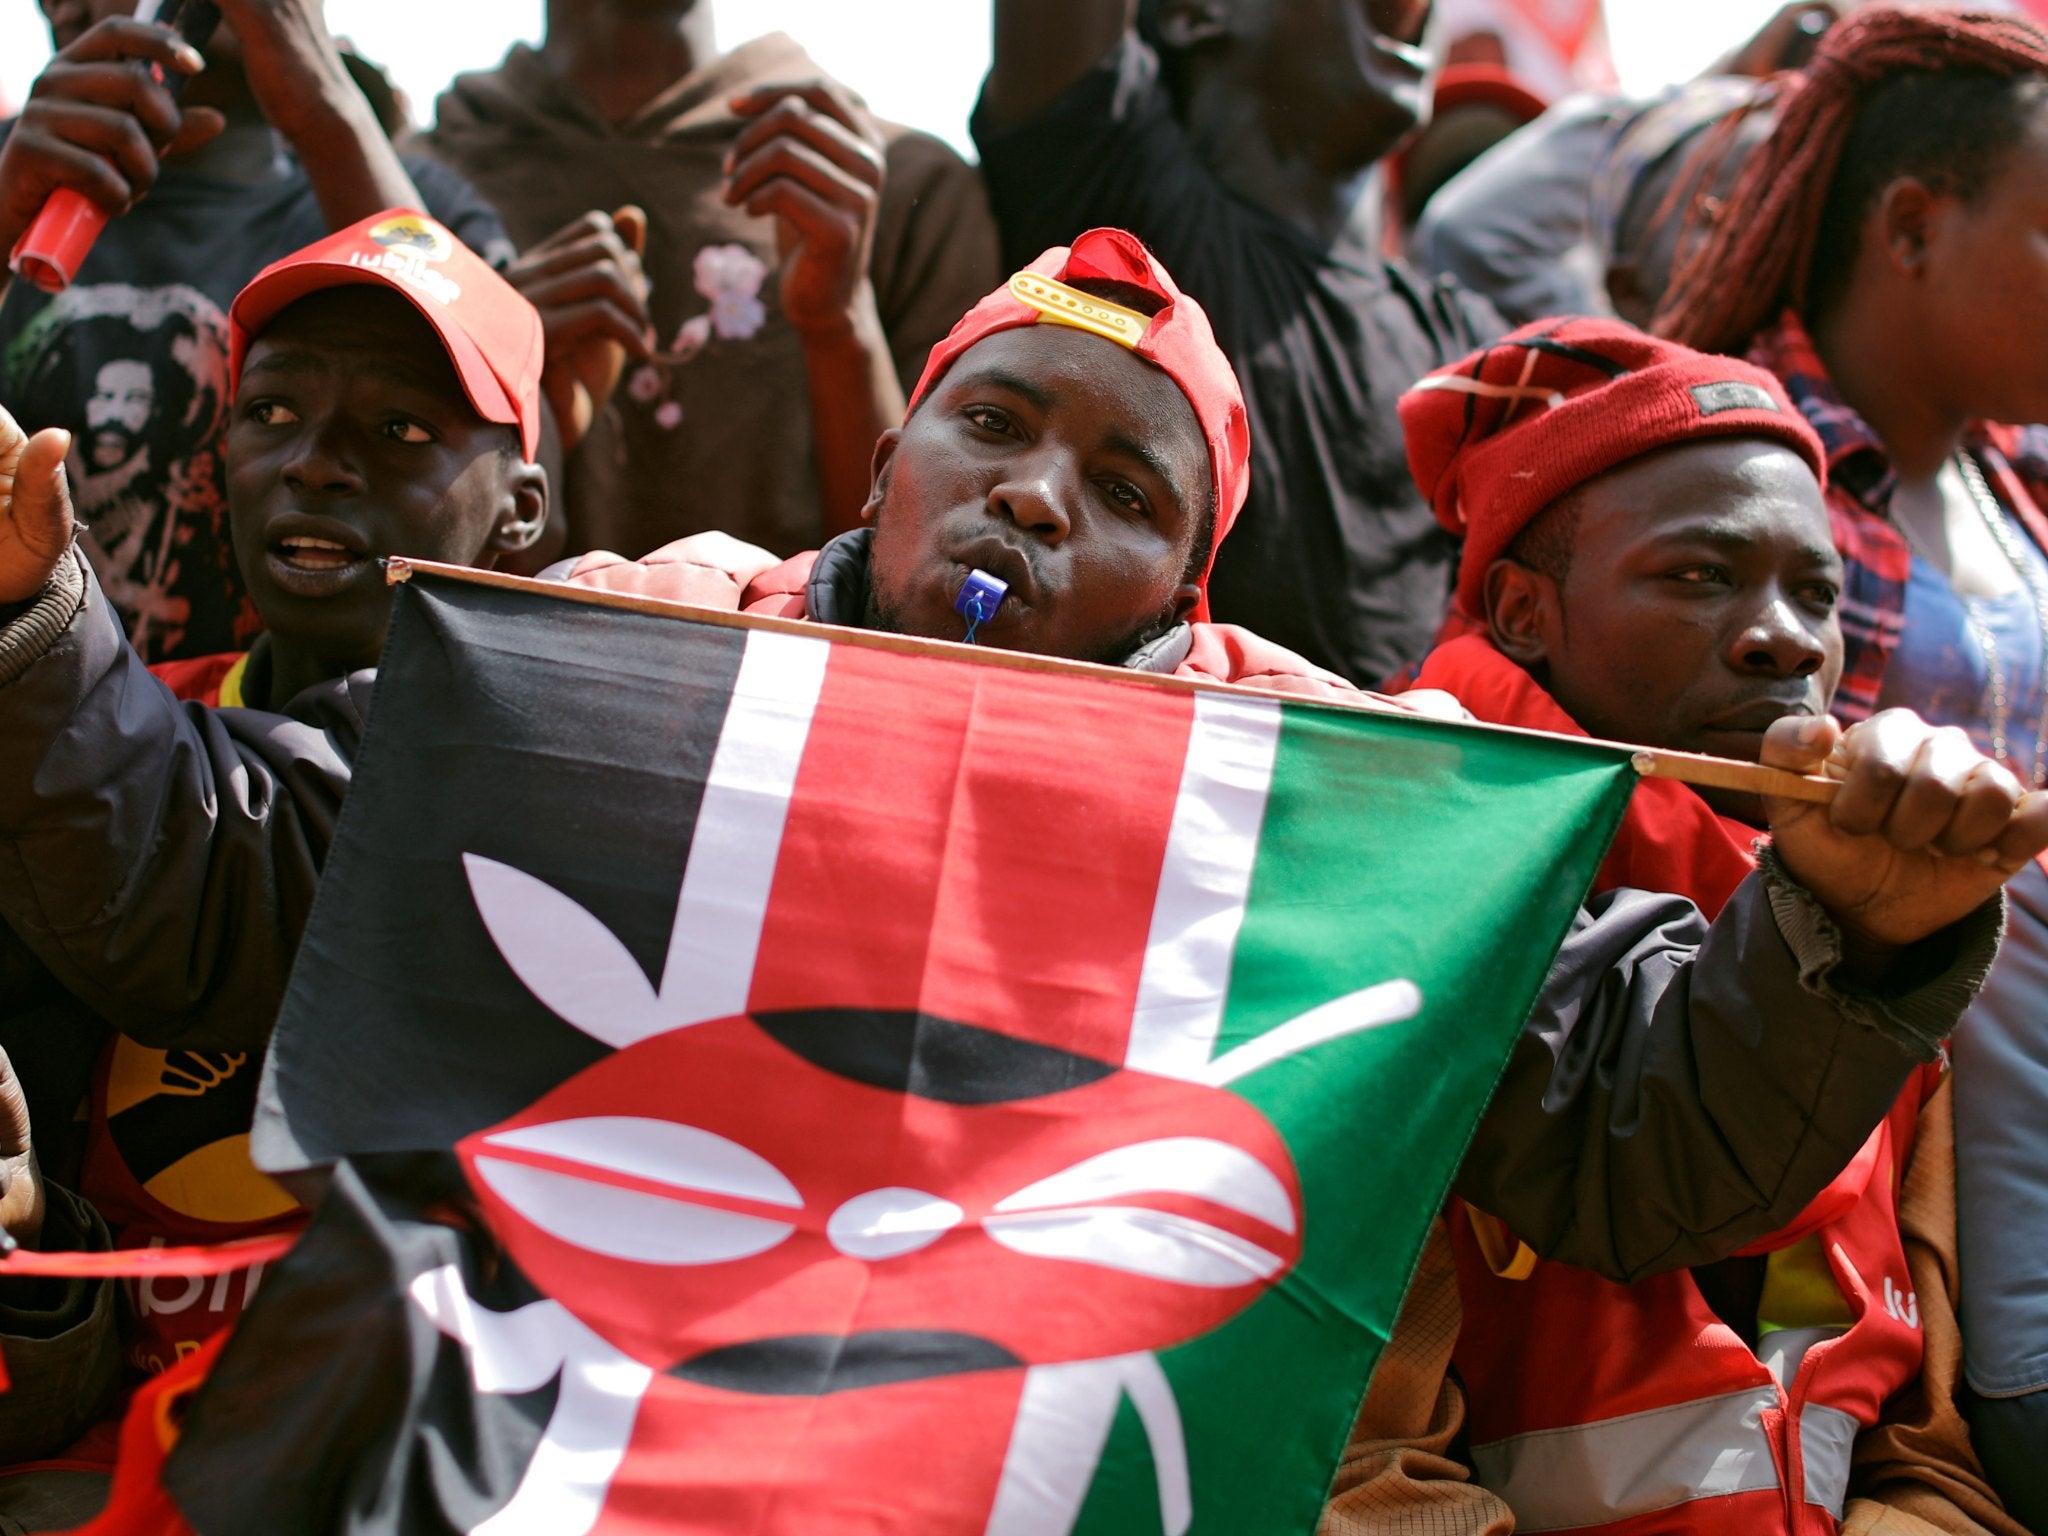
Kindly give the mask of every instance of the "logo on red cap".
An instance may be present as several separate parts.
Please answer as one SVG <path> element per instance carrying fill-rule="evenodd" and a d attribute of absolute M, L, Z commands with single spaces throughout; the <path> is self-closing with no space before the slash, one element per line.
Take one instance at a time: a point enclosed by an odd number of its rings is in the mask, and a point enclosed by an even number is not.
<path fill-rule="evenodd" d="M 383 220 L 367 230 L 368 238 L 382 249 L 377 254 L 354 250 L 346 256 L 349 265 L 381 272 L 412 286 L 441 305 L 453 305 L 462 295 L 461 285 L 434 266 L 447 260 L 454 250 L 452 237 L 436 223 L 415 214 L 400 214 Z"/>
<path fill-rule="evenodd" d="M 374 242 L 388 248 L 414 250 L 430 261 L 445 261 L 454 249 L 453 238 L 439 224 L 414 214 L 400 214 L 377 223 L 367 232 Z"/>

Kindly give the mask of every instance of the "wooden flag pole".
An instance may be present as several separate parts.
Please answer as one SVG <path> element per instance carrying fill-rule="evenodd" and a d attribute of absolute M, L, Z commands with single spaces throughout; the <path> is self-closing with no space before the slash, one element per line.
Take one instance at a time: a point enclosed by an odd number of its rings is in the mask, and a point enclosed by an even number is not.
<path fill-rule="evenodd" d="M 1298 705 L 1366 710 L 1400 718 L 1401 712 L 1366 703 L 1354 704 L 1207 679 L 1134 672 L 1127 669 L 945 641 L 819 625 L 810 621 L 715 610 L 673 601 L 424 560 L 393 557 L 385 561 L 387 584 L 401 584 L 416 574 L 580 604 L 689 620 L 718 626 L 810 635 L 829 627 L 836 642 L 904 653 L 941 656 L 1020 670 L 1088 675 L 1107 681 L 1179 692 L 1222 692 L 1265 696 Z M 1610 748 L 1626 753 L 1639 776 L 1677 780 L 1694 786 L 1817 803 L 1831 802 L 1840 787 L 1837 781 L 1736 760 L 1473 721 L 1465 727 Z M 1457 724 L 1419 713 L 1409 717 Z"/>
<path fill-rule="evenodd" d="M 1715 788 L 1819 804 L 1831 803 L 1840 787 L 1839 781 L 1824 777 L 1803 775 L 1754 763 L 1662 749 L 1637 748 L 1632 751 L 1632 764 L 1643 777 L 1674 779 L 1699 788 Z"/>

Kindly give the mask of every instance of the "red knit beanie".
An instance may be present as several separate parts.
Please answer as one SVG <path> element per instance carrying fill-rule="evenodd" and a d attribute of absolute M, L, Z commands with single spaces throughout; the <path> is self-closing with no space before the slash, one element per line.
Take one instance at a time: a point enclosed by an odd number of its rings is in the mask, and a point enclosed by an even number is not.
<path fill-rule="evenodd" d="M 1749 437 L 1778 442 L 1798 452 L 1825 484 L 1825 455 L 1820 441 L 1773 375 L 1744 361 L 1696 352 L 1611 319 L 1550 320 L 1534 322 L 1458 362 L 1429 374 L 1399 401 L 1411 473 L 1443 525 L 1464 538 L 1457 599 L 1470 615 L 1482 613 L 1484 574 L 1535 517 L 1569 492 L 1601 473 L 1660 448 L 1702 438 Z"/>

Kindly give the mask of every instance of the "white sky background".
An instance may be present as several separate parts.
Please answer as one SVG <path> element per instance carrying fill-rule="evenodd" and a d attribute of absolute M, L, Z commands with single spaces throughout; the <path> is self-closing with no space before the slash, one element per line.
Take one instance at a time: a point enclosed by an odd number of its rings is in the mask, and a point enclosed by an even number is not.
<path fill-rule="evenodd" d="M 860 91 L 880 115 L 939 134 L 971 154 L 965 123 L 989 55 L 988 9 L 983 0 L 711 0 L 720 44 L 730 46 L 767 31 L 784 30 L 798 37 L 822 66 Z M 420 117 L 430 115 L 432 99 L 455 72 L 492 65 L 515 39 L 538 40 L 544 0 L 326 0 L 330 25 L 392 71 Z M 1643 93 L 1694 73 L 1761 24 L 1779 0 L 1722 0 L 1710 6 L 1667 0 L 1606 0 L 1612 50 L 1625 88 Z M 0 0 L 0 93 L 19 104 L 49 53 L 48 36 L 33 0 Z"/>

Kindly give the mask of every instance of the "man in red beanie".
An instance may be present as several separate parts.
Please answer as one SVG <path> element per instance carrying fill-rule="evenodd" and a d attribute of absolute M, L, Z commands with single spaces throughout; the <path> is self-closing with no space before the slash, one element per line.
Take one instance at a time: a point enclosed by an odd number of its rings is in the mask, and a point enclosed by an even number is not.
<path fill-rule="evenodd" d="M 1401 402 L 1413 468 L 1441 519 L 1466 539 L 1450 633 L 1419 674 L 1492 722 L 1757 760 L 1767 730 L 1782 719 L 1825 717 L 1843 661 L 1835 607 L 1843 574 L 1824 507 L 1822 446 L 1771 375 L 1739 361 L 1697 354 L 1611 321 L 1544 321 L 1426 378 Z M 1416 1350 L 1409 1414 L 1445 1406 L 1454 1432 L 1462 1387 L 1475 1485 L 1445 1463 L 1432 1489 L 1382 1464 L 1345 1491 L 1354 1508 L 1425 1502 L 1460 1508 L 1465 1529 L 1635 1529 L 1624 1521 L 1686 1503 L 1685 1530 L 1739 1533 L 1829 1530 L 1844 1516 L 1852 1439 L 1920 1369 L 1920 1341 L 1894 1199 L 1918 1112 L 1940 1075 L 1924 1066 L 1854 1159 L 1794 1221 L 1729 1260 L 1622 1283 L 1537 1256 L 1495 1217 L 1455 1201 L 1408 1300 L 1410 1340 L 1432 1328 L 1438 1348 Z M 1596 886 L 1672 892 L 1715 915 L 1755 868 L 1764 808 L 1667 781 L 1641 782 Z M 1948 735 L 1915 736 L 1919 754 L 1963 753 Z M 1384 1440 L 1395 1406 L 1383 1398 L 1367 1436 Z M 1683 1422 L 1685 1433 L 1643 1437 L 1631 1425 Z M 1913 735 L 1916 719 L 1872 722 Z"/>
<path fill-rule="evenodd" d="M 1369 687 L 1426 649 L 1456 553 L 1406 475 L 1393 402 L 1415 378 L 1500 332 L 1504 325 L 1485 302 L 1451 285 L 1432 283 L 1382 255 L 1382 161 L 1429 113 L 1429 0 L 995 0 L 991 68 L 971 123 L 1007 259 L 1015 263 L 1094 224 L 1125 227 L 1146 241 L 1207 308 L 1244 385 L 1255 436 L 1247 514 L 1215 571 L 1216 612 Z"/>

